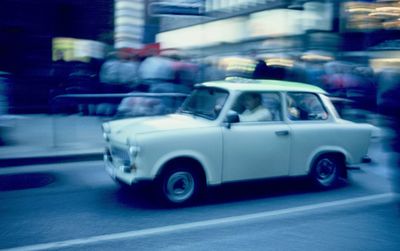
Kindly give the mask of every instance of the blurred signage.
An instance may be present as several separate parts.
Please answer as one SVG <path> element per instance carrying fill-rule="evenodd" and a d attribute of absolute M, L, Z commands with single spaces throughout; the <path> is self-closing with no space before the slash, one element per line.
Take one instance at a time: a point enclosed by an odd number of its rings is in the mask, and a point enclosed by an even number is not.
<path fill-rule="evenodd" d="M 118 52 L 128 57 L 133 56 L 142 56 L 159 55 L 160 53 L 160 44 L 158 43 L 150 43 L 152 44 L 147 44 L 143 46 L 143 47 L 139 49 L 135 47 L 128 47 L 120 48 L 119 47 Z"/>
<path fill-rule="evenodd" d="M 145 22 L 145 0 L 115 0 L 114 24 L 115 28 L 114 33 L 115 48 L 125 48 L 125 47 L 138 49 L 143 47 L 143 41 Z"/>
<path fill-rule="evenodd" d="M 250 14 L 249 19 L 247 25 L 248 25 L 249 37 L 253 38 L 258 37 L 275 36 L 298 35 L 304 33 L 303 27 L 301 22 L 302 12 L 298 10 L 282 9 L 273 9 L 254 13 Z"/>
<path fill-rule="evenodd" d="M 323 2 L 310 2 L 312 1 L 304 3 L 303 20 L 303 29 L 308 30 L 316 30 L 331 31 L 333 22 L 333 3 Z"/>
<path fill-rule="evenodd" d="M 236 17 L 233 18 L 215 21 L 204 24 L 196 25 L 175 30 L 168 31 L 157 34 L 157 41 L 161 43 L 163 48 L 185 48 L 207 46 L 216 45 L 222 43 L 235 43 L 246 37 L 247 39 L 246 22 L 246 17 Z"/>
<path fill-rule="evenodd" d="M 139 55 L 144 56 L 155 55 L 159 54 L 160 50 L 160 44 L 158 43 L 150 43 L 152 44 L 147 44 L 139 51 Z"/>
<path fill-rule="evenodd" d="M 88 62 L 92 58 L 100 59 L 105 57 L 105 44 L 97 41 L 69 38 L 58 38 L 53 38 L 53 43 L 52 50 L 53 54 L 52 57 L 53 61 L 63 60 L 64 61 L 79 61 Z"/>
<path fill-rule="evenodd" d="M 150 4 L 148 8 L 149 14 L 154 16 L 163 15 L 186 15 L 190 16 L 203 15 L 205 7 L 205 0 L 175 0 L 173 1 L 166 1 L 154 2 Z"/>

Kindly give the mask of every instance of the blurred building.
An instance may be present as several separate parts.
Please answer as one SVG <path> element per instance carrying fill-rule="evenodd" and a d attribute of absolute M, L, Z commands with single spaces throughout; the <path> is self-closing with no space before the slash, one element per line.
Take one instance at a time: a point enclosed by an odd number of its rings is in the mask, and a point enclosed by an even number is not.
<path fill-rule="evenodd" d="M 114 0 L 114 42 L 114 48 L 119 49 L 128 48 L 134 51 L 144 51 L 150 47 L 154 47 L 155 36 L 159 31 L 159 18 L 148 13 L 148 5 L 153 2 L 150 0 Z"/>
<path fill-rule="evenodd" d="M 9 72 L 13 75 L 15 80 L 11 88 L 10 105 L 12 113 L 35 112 L 47 112 L 49 99 L 49 91 L 59 85 L 77 66 L 86 68 L 89 63 L 100 64 L 106 53 L 105 49 L 120 48 L 130 48 L 137 49 L 155 41 L 155 35 L 158 31 L 158 18 L 147 15 L 147 5 L 150 0 L 11 0 L 1 0 L 0 5 L 0 71 Z"/>
<path fill-rule="evenodd" d="M 349 1 L 341 3 L 341 32 L 344 43 L 343 50 L 344 54 L 347 58 L 360 59 L 364 58 L 369 61 L 376 71 L 384 67 L 394 66 L 399 67 L 400 63 L 400 2 L 392 0 L 373 0 L 369 1 Z"/>
<path fill-rule="evenodd" d="M 398 0 L 360 0 L 356 1 L 336 0 L 179 0 L 39 0 L 2 0 L 0 4 L 0 71 L 9 72 L 14 75 L 10 98 L 11 112 L 42 112 L 47 105 L 49 90 L 64 81 L 72 64 L 77 61 L 87 63 L 100 60 L 105 54 L 105 47 L 141 49 L 153 48 L 147 44 L 159 43 L 162 49 L 179 49 L 196 58 L 243 56 L 262 56 L 270 59 L 269 63 L 292 67 L 294 58 L 306 61 L 352 60 L 371 64 L 376 69 L 400 64 L 400 44 L 399 39 L 400 23 L 400 5 Z"/>
<path fill-rule="evenodd" d="M 330 1 L 272 0 L 236 1 L 210 0 L 204 2 L 204 14 L 196 17 L 190 16 L 162 16 L 161 31 L 157 36 L 157 40 L 164 48 L 177 48 L 189 50 L 193 53 L 206 56 L 213 55 L 231 55 L 244 54 L 252 52 L 262 53 L 297 52 L 314 49 L 324 49 L 336 51 L 339 45 L 334 33 L 338 28 L 338 20 L 334 18 L 337 11 L 337 3 Z M 184 35 L 186 39 L 179 39 Z"/>
<path fill-rule="evenodd" d="M 352 1 L 330 0 L 255 0 L 251 1 L 209 0 L 204 2 L 204 15 L 193 16 L 181 15 L 161 15 L 161 31 L 157 36 L 157 40 L 163 48 L 179 48 L 195 55 L 201 55 L 206 57 L 212 55 L 245 55 L 250 53 L 265 54 L 282 53 L 300 55 L 307 53 L 305 58 L 312 59 L 310 52 L 316 52 L 321 51 L 336 57 L 368 62 L 371 57 L 385 57 L 383 51 L 391 50 L 387 54 L 393 57 L 393 52 L 399 52 L 398 42 L 400 27 L 400 4 L 398 0 L 360 0 Z M 324 55 L 315 55 L 319 58 Z"/>
<path fill-rule="evenodd" d="M 114 7 L 113 0 L 98 0 L 94 1 L 80 0 L 2 0 L 0 4 L 0 70 L 13 73 L 15 81 L 11 89 L 11 112 L 42 112 L 47 110 L 48 92 L 54 84 L 52 79 L 53 69 L 53 38 L 61 37 L 103 42 L 107 43 L 112 41 L 113 19 Z"/>

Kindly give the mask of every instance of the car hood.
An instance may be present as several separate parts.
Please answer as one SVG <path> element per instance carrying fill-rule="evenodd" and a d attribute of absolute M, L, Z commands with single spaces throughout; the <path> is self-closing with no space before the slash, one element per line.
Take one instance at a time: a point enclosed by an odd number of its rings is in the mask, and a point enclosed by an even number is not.
<path fill-rule="evenodd" d="M 110 138 L 114 141 L 118 141 L 125 144 L 127 138 L 138 134 L 145 133 L 151 133 L 170 130 L 178 130 L 196 128 L 210 126 L 211 121 L 206 120 L 202 118 L 187 115 L 175 114 L 168 115 L 151 117 L 145 117 L 126 119 L 119 120 L 108 122 L 109 126 L 111 130 L 110 134 Z"/>

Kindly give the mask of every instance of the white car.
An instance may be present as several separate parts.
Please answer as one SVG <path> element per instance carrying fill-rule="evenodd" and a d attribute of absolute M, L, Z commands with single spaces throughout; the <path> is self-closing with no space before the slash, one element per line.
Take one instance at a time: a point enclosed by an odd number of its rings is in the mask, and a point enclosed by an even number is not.
<path fill-rule="evenodd" d="M 112 178 L 123 184 L 131 185 L 145 181 L 154 183 L 158 193 L 165 202 L 175 205 L 181 205 L 190 202 L 207 187 L 230 182 L 290 176 L 309 176 L 316 185 L 322 188 L 330 188 L 336 185 L 339 179 L 347 177 L 347 166 L 362 162 L 368 151 L 373 126 L 368 124 L 359 124 L 341 119 L 324 90 L 314 86 L 286 81 L 238 79 L 203 83 L 198 85 L 176 113 L 160 116 L 134 118 L 112 121 L 103 124 L 103 135 L 107 143 L 104 158 L 106 169 Z M 245 111 L 245 102 L 243 98 L 250 95 L 256 97 L 261 107 L 253 110 L 262 111 L 263 116 L 252 116 L 245 118 L 246 113 L 251 113 L 251 108 Z"/>

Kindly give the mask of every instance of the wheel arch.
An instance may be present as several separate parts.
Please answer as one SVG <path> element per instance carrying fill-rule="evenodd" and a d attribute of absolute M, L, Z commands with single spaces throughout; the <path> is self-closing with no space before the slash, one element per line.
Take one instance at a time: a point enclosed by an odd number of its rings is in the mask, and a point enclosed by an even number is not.
<path fill-rule="evenodd" d="M 200 177 L 202 186 L 206 186 L 207 184 L 207 176 L 206 171 L 203 164 L 196 158 L 192 156 L 176 156 L 164 162 L 160 167 L 155 177 L 158 179 L 163 176 L 164 173 L 173 168 L 182 164 L 194 170 L 199 176 Z"/>
<path fill-rule="evenodd" d="M 340 165 L 339 175 L 343 178 L 347 178 L 346 158 L 347 156 L 345 152 L 341 151 L 338 149 L 326 149 L 320 151 L 313 155 L 313 157 L 309 163 L 309 167 L 308 174 L 311 174 L 313 168 L 318 159 L 319 159 L 324 156 L 332 156 L 339 161 Z"/>

